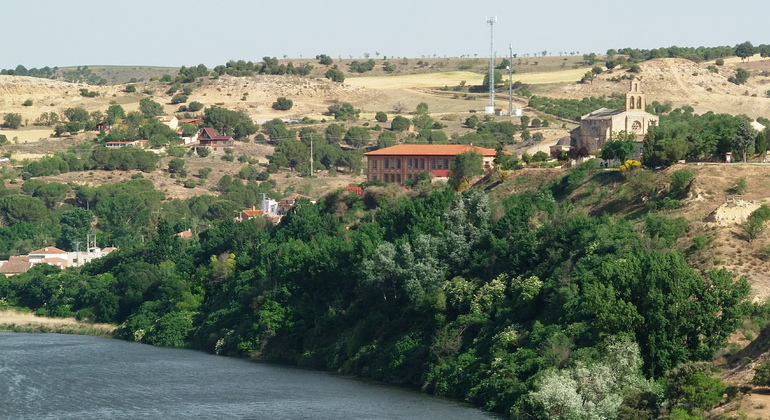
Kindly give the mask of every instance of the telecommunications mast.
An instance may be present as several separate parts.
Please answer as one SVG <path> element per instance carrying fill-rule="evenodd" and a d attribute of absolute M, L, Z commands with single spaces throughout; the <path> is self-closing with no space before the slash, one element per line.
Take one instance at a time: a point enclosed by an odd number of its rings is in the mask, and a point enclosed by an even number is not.
<path fill-rule="evenodd" d="M 489 78 L 489 87 L 490 101 L 489 105 L 486 110 L 486 114 L 494 114 L 494 93 L 495 95 L 494 86 L 495 81 L 494 78 L 494 58 L 493 35 L 493 26 L 497 21 L 497 16 L 487 18 L 487 22 L 490 26 L 490 55 Z"/>

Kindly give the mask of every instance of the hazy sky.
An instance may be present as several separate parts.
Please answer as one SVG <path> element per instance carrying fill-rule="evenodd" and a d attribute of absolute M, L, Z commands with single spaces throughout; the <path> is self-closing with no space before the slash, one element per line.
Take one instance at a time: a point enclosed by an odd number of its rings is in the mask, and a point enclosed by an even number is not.
<path fill-rule="evenodd" d="M 509 43 L 517 55 L 546 51 L 556 56 L 559 52 L 603 53 L 610 48 L 655 48 L 675 45 L 685 47 L 732 45 L 748 40 L 755 44 L 770 43 L 767 26 L 770 3 L 766 0 L 746 0 L 733 3 L 713 0 L 580 1 L 576 0 L 541 0 L 537 1 L 393 0 L 389 1 L 311 0 L 142 0 L 124 1 L 96 0 L 0 0 L 0 68 L 87 65 L 138 65 L 173 66 L 205 64 L 210 67 L 233 60 L 260 61 L 265 56 L 309 59 L 321 53 L 336 58 L 362 58 L 365 52 L 372 56 L 406 57 L 475 55 L 488 58 L 490 49 L 490 29 L 485 18 L 496 15 L 498 20 L 494 27 L 494 48 L 498 56 L 507 56 Z"/>

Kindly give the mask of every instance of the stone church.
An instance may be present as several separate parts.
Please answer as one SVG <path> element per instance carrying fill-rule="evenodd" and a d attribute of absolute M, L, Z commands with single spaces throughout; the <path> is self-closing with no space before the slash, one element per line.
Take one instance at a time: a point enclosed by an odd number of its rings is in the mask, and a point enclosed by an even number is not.
<path fill-rule="evenodd" d="M 590 153 L 601 149 L 605 142 L 611 139 L 614 133 L 625 131 L 636 134 L 636 140 L 639 144 L 639 149 L 649 126 L 658 124 L 659 118 L 645 111 L 646 103 L 646 97 L 641 88 L 641 81 L 633 78 L 630 82 L 630 90 L 625 96 L 625 110 L 612 110 L 604 108 L 595 111 L 581 117 L 580 127 L 570 132 L 571 146 Z"/>

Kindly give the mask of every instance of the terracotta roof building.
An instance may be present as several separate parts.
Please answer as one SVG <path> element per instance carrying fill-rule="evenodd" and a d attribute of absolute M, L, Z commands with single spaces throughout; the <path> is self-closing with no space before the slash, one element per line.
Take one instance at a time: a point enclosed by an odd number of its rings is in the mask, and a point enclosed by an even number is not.
<path fill-rule="evenodd" d="M 198 139 L 200 146 L 217 148 L 216 147 L 234 147 L 234 140 L 232 136 L 222 136 L 217 134 L 213 128 L 208 127 L 201 130 L 201 134 L 199 135 Z"/>
<path fill-rule="evenodd" d="M 485 170 L 492 170 L 496 149 L 483 148 L 470 145 L 428 145 L 404 144 L 385 148 L 366 153 L 368 169 L 368 181 L 379 180 L 387 182 L 402 183 L 415 178 L 422 172 L 431 172 L 436 178 L 444 178 L 449 176 L 451 162 L 455 156 L 467 152 L 475 152 L 483 156 L 483 165 Z"/>

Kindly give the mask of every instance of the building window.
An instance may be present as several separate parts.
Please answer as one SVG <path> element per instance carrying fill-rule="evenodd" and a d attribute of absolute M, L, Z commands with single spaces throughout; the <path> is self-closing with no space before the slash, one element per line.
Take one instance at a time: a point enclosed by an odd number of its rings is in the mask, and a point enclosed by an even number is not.
<path fill-rule="evenodd" d="M 431 164 L 431 169 L 434 170 L 436 169 L 436 159 L 432 159 L 430 160 Z"/>
<path fill-rule="evenodd" d="M 387 159 L 384 159 L 384 167 L 385 169 L 389 169 L 389 159 L 385 158 Z"/>
<path fill-rule="evenodd" d="M 398 158 L 396 160 L 396 167 L 397 169 L 401 169 L 401 160 L 402 159 Z"/>
<path fill-rule="evenodd" d="M 376 181 L 377 180 L 377 176 L 376 175 L 372 175 L 372 180 Z"/>
<path fill-rule="evenodd" d="M 420 169 L 425 169 L 425 159 L 420 159 Z"/>
<path fill-rule="evenodd" d="M 407 169 L 412 169 L 413 167 L 413 161 L 412 159 L 408 159 L 407 162 Z"/>
<path fill-rule="evenodd" d="M 637 103 L 637 109 L 642 109 L 642 100 L 641 95 L 639 98 L 638 96 Z"/>
<path fill-rule="evenodd" d="M 377 160 L 373 160 L 372 163 L 372 167 L 373 169 L 377 169 Z"/>
<path fill-rule="evenodd" d="M 449 160 L 448 159 L 444 159 L 444 168 L 446 169 L 450 169 L 449 162 Z"/>
<path fill-rule="evenodd" d="M 397 174 L 396 176 L 397 180 L 396 182 L 401 183 L 402 179 L 401 181 L 401 174 Z"/>

